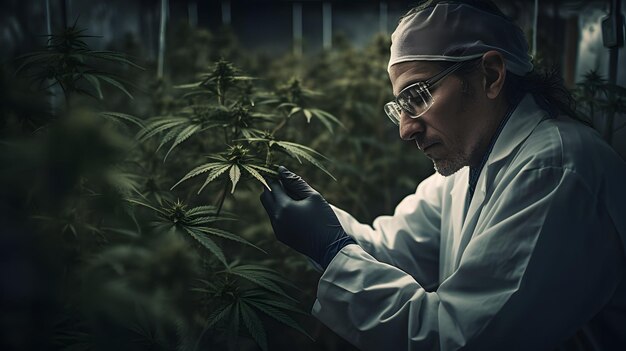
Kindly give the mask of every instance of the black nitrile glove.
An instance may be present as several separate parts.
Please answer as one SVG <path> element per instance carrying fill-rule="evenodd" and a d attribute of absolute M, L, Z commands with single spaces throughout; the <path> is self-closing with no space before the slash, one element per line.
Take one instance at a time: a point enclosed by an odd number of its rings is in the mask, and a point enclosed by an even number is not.
<path fill-rule="evenodd" d="M 307 184 L 304 180 L 280 165 L 278 169 L 279 175 L 279 182 L 270 183 L 271 193 L 266 187 L 261 196 L 261 201 L 268 214 L 277 239 L 287 245 L 310 258 L 325 269 L 337 253 L 346 245 L 357 243 L 345 233 L 331 207 L 321 195 Z"/>

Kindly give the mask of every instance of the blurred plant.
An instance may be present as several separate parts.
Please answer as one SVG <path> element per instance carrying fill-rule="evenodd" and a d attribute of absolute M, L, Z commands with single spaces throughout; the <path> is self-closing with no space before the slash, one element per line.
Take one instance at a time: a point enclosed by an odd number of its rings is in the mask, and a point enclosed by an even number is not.
<path fill-rule="evenodd" d="M 626 88 L 622 86 L 610 83 L 595 70 L 590 70 L 583 76 L 583 80 L 576 85 L 573 94 L 577 102 L 577 110 L 582 119 L 587 121 L 604 134 L 605 139 L 610 142 L 611 136 L 618 130 L 626 126 L 626 123 L 616 129 L 613 125 L 613 116 L 616 114 L 622 114 L 626 113 Z M 597 121 L 599 117 L 603 118 L 603 125 L 599 125 Z"/>
<path fill-rule="evenodd" d="M 46 89 L 54 85 L 60 86 L 65 97 L 66 105 L 70 104 L 71 97 L 75 92 L 103 100 L 101 82 L 104 82 L 119 90 L 131 98 L 134 98 L 127 89 L 122 78 L 112 73 L 100 70 L 94 61 L 100 60 L 122 65 L 127 65 L 141 69 L 141 67 L 126 58 L 123 54 L 110 51 L 97 51 L 91 50 L 84 40 L 95 36 L 85 35 L 86 29 L 78 29 L 75 22 L 73 26 L 67 27 L 59 34 L 53 34 L 49 36 L 46 50 L 26 54 L 17 58 L 21 63 L 16 72 L 24 71 L 31 72 L 31 78 Z M 52 84 L 47 83 L 52 79 Z"/>
<path fill-rule="evenodd" d="M 219 228 L 208 227 L 208 224 L 213 223 L 219 220 L 226 220 L 230 218 L 226 217 L 217 217 L 218 213 L 214 207 L 210 206 L 198 206 L 187 210 L 187 205 L 179 200 L 173 203 L 167 203 L 159 208 L 154 205 L 135 199 L 127 199 L 128 202 L 148 208 L 156 212 L 158 216 L 156 220 L 151 223 L 155 231 L 165 233 L 175 234 L 191 237 L 217 257 L 224 265 L 227 265 L 226 258 L 222 250 L 209 235 L 226 239 L 247 245 L 264 252 L 262 249 L 242 238 Z"/>
<path fill-rule="evenodd" d="M 595 118 L 597 113 L 622 113 L 626 112 L 626 89 L 625 87 L 610 83 L 595 70 L 590 70 L 583 76 L 583 80 L 577 84 L 573 92 L 578 103 L 580 103 L 579 107 L 585 115 L 592 119 Z"/>
<path fill-rule="evenodd" d="M 295 320 L 288 316 L 285 312 L 306 313 L 295 306 L 295 301 L 280 288 L 279 284 L 284 285 L 297 289 L 293 284 L 270 269 L 253 265 L 241 265 L 236 262 L 227 266 L 225 270 L 216 272 L 212 280 L 200 280 L 201 286 L 193 290 L 214 298 L 213 304 L 217 303 L 217 306 L 210 306 L 213 311 L 208 318 L 198 341 L 200 342 L 205 333 L 211 329 L 224 328 L 231 348 L 236 349 L 237 343 L 236 339 L 240 332 L 240 321 L 243 321 L 246 330 L 262 350 L 268 350 L 267 335 L 259 313 L 266 315 L 292 328 L 313 339 Z"/>
<path fill-rule="evenodd" d="M 347 42 L 308 60 L 296 58 L 256 60 L 256 55 L 242 55 L 232 38 L 189 30 L 193 47 L 183 40 L 173 44 L 176 67 L 168 67 L 169 76 L 155 83 L 153 74 L 144 74 L 153 94 L 138 97 L 119 111 L 95 113 L 72 102 L 58 122 L 36 134 L 34 145 L 14 138 L 7 128 L 1 140 L 3 168 L 0 177 L 5 186 L 0 204 L 10 220 L 7 228 L 33 226 L 32 233 L 40 233 L 43 256 L 50 267 L 58 264 L 54 274 L 41 274 L 59 282 L 54 306 L 46 311 L 56 320 L 54 331 L 55 348 L 192 350 L 197 349 L 331 349 L 328 344 L 311 345 L 301 323 L 308 320 L 294 299 L 314 299 L 316 275 L 302 256 L 277 243 L 258 199 L 258 184 L 265 185 L 279 163 L 295 169 L 330 200 L 366 220 L 383 211 L 389 212 L 397 199 L 409 192 L 433 167 L 396 140 L 397 130 L 384 116 L 380 106 L 391 97 L 386 70 L 387 39 L 378 38 L 364 50 L 355 50 Z M 18 72 L 31 72 L 40 85 L 50 78 L 73 94 L 100 98 L 102 81 L 115 88 L 97 103 L 107 106 L 128 95 L 127 83 L 110 74 L 124 89 L 96 75 L 97 83 L 85 76 L 106 72 L 102 65 L 110 63 L 133 67 L 121 53 L 113 61 L 88 54 L 95 52 L 84 46 L 85 32 L 71 29 L 49 41 L 49 49 L 23 58 Z M 191 83 L 171 87 L 170 79 L 188 83 L 191 73 L 215 61 Z M 246 71 L 264 79 L 244 75 L 232 62 L 243 63 Z M 316 338 L 324 334 L 336 344 L 330 332 L 317 328 Z M 146 120 L 133 116 L 131 111 L 140 116 L 156 116 Z M 197 160 L 204 154 L 209 161 Z"/>

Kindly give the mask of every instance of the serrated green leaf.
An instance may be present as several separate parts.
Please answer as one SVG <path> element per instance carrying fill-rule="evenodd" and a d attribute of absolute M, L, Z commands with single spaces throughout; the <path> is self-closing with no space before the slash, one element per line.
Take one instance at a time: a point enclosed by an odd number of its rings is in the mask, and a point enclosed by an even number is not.
<path fill-rule="evenodd" d="M 177 120 L 162 124 L 160 123 L 155 126 L 154 124 L 150 124 L 145 127 L 145 129 L 139 132 L 136 137 L 140 142 L 142 142 L 161 132 L 166 130 L 172 128 L 179 126 L 188 122 L 188 120 L 183 118 L 177 118 Z"/>
<path fill-rule="evenodd" d="M 179 184 L 184 181 L 201 174 L 219 167 L 221 167 L 224 165 L 221 163 L 208 163 L 203 165 L 202 165 L 195 168 L 184 176 L 184 177 L 171 187 L 170 190 L 171 190 Z"/>
<path fill-rule="evenodd" d="M 316 151 L 308 147 L 299 144 L 288 142 L 281 141 L 276 143 L 277 145 L 281 147 L 294 157 L 298 158 L 298 160 L 300 156 L 327 174 L 334 180 L 336 180 L 336 178 L 313 156 L 309 153 L 314 153 L 322 157 L 325 157 Z"/>
<path fill-rule="evenodd" d="M 180 127 L 175 127 L 169 130 L 161 140 L 161 141 L 159 145 L 156 150 L 157 153 L 165 144 L 166 144 L 172 140 L 179 134 L 181 130 L 185 128 L 184 126 L 178 126 Z"/>
<path fill-rule="evenodd" d="M 269 316 L 274 319 L 298 331 L 307 336 L 310 340 L 316 340 L 308 333 L 294 320 L 286 314 L 275 308 L 264 304 L 257 301 L 250 300 L 246 300 L 246 302 Z"/>
<path fill-rule="evenodd" d="M 196 88 L 201 86 L 202 82 L 197 82 L 193 83 L 179 85 L 175 85 L 174 88 L 179 89 L 183 89 Z"/>
<path fill-rule="evenodd" d="M 290 117 L 296 113 L 302 110 L 302 108 L 298 107 L 293 107 L 290 111 L 288 115 Z"/>
<path fill-rule="evenodd" d="M 238 276 L 256 284 L 261 287 L 268 290 L 280 295 L 290 300 L 295 302 L 296 300 L 284 292 L 276 283 L 264 276 L 259 274 L 251 273 L 245 271 L 241 271 L 234 269 L 227 270 L 230 274 Z"/>
<path fill-rule="evenodd" d="M 230 168 L 232 166 L 229 164 L 225 165 L 224 165 L 220 168 L 216 168 L 213 170 L 211 172 L 207 177 L 207 178 L 204 183 L 198 191 L 198 194 L 210 183 L 216 179 Z"/>
<path fill-rule="evenodd" d="M 215 242 L 202 232 L 188 228 L 184 227 L 185 231 L 201 244 L 203 246 L 213 253 L 226 267 L 227 264 L 226 259 L 221 249 Z"/>
<path fill-rule="evenodd" d="M 60 55 L 56 53 L 51 53 L 47 51 L 39 51 L 28 54 L 22 55 L 16 58 L 16 60 L 25 60 L 18 67 L 15 71 L 16 74 L 32 64 L 43 62 L 48 62 L 55 61 Z"/>
<path fill-rule="evenodd" d="M 297 105 L 293 104 L 295 103 L 283 103 L 279 104 L 276 108 L 278 109 L 291 107 L 292 108 Z"/>
<path fill-rule="evenodd" d="M 167 216 L 167 213 L 151 205 L 144 202 L 139 201 L 134 199 L 127 198 L 125 201 L 139 205 L 153 210 L 158 213 L 163 214 L 161 215 Z"/>
<path fill-rule="evenodd" d="M 188 126 L 180 132 L 176 138 L 176 139 L 172 144 L 170 148 L 166 154 L 164 158 L 164 162 L 166 160 L 168 156 L 174 148 L 183 142 L 191 136 L 199 129 L 200 129 L 200 125 L 192 125 Z"/>
<path fill-rule="evenodd" d="M 311 109 L 311 111 L 320 121 L 327 129 L 330 133 L 334 133 L 334 129 L 332 123 L 334 123 L 345 129 L 345 126 L 335 117 L 329 113 L 322 110 L 316 109 Z"/>
<path fill-rule="evenodd" d="M 215 215 L 217 211 L 217 210 L 215 206 L 206 205 L 204 206 L 198 206 L 188 210 L 187 213 L 188 216 L 196 216 Z"/>
<path fill-rule="evenodd" d="M 241 243 L 255 248 L 263 253 L 267 253 L 262 249 L 243 238 L 234 234 L 228 232 L 217 228 L 196 228 L 197 230 L 207 234 L 215 235 L 223 238 Z"/>
<path fill-rule="evenodd" d="M 266 332 L 260 319 L 254 310 L 250 307 L 243 301 L 240 304 L 240 308 L 241 314 L 244 324 L 250 333 L 253 338 L 262 350 L 266 351 L 268 349 Z"/>
<path fill-rule="evenodd" d="M 116 112 L 104 111 L 106 112 L 100 112 L 100 115 L 107 117 L 110 117 L 127 121 L 132 123 L 144 129 L 144 125 L 142 120 L 137 117 L 128 114 Z"/>
<path fill-rule="evenodd" d="M 277 171 L 270 169 L 266 167 L 252 164 L 247 165 L 251 167 L 252 167 L 258 170 L 263 171 L 270 174 L 275 175 L 279 174 L 278 173 Z"/>
<path fill-rule="evenodd" d="M 307 109 L 304 109 L 302 110 L 306 118 L 308 124 L 309 122 L 310 124 L 311 119 L 313 116 L 312 112 L 311 111 Z"/>
<path fill-rule="evenodd" d="M 241 173 L 239 166 L 235 165 L 234 165 L 230 168 L 229 175 L 232 185 L 231 195 L 233 192 L 234 194 L 235 188 L 240 179 Z"/>
<path fill-rule="evenodd" d="M 208 317 L 203 331 L 200 337 L 208 330 L 213 326 L 222 320 L 226 317 L 230 315 L 231 319 L 234 305 L 233 304 L 229 304 L 219 308 L 219 309 L 215 311 Z"/>
<path fill-rule="evenodd" d="M 242 297 L 249 301 L 253 301 L 285 310 L 301 314 L 308 315 L 309 313 L 294 305 L 274 298 L 274 296 L 269 294 L 266 292 L 262 292 L 256 296 L 252 296 L 248 297 L 249 296 L 242 295 Z"/>
<path fill-rule="evenodd" d="M 231 270 L 247 274 L 254 275 L 268 279 L 272 281 L 280 283 L 288 286 L 294 289 L 298 290 L 300 289 L 290 281 L 281 276 L 278 272 L 270 268 L 256 265 L 239 265 L 237 266 L 231 267 Z"/>
<path fill-rule="evenodd" d="M 243 168 L 255 178 L 261 182 L 270 192 L 271 190 L 271 189 L 265 180 L 260 173 L 253 168 L 248 165 L 241 165 Z"/>
<path fill-rule="evenodd" d="M 134 98 L 122 84 L 118 81 L 114 79 L 103 74 L 98 74 L 97 77 L 102 80 L 108 83 L 117 88 L 126 94 L 129 98 L 134 99 Z"/>
<path fill-rule="evenodd" d="M 99 99 L 103 99 L 103 96 L 99 80 L 94 76 L 90 74 L 83 74 L 83 78 L 89 82 L 96 91 L 98 95 Z"/>
<path fill-rule="evenodd" d="M 85 53 L 86 56 L 89 56 L 107 60 L 126 64 L 142 70 L 146 70 L 140 66 L 126 58 L 126 54 L 108 51 L 90 51 Z"/>
<path fill-rule="evenodd" d="M 155 126 L 151 124 L 147 125 L 145 129 L 141 130 L 137 135 L 136 138 L 141 142 L 145 141 L 165 130 L 175 127 L 188 122 L 188 120 L 180 117 L 177 121 L 173 122 L 166 123 Z"/>

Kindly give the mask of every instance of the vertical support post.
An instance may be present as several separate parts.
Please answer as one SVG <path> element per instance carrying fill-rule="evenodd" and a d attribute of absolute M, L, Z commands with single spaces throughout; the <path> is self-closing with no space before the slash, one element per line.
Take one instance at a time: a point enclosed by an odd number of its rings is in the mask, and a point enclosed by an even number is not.
<path fill-rule="evenodd" d="M 563 77 L 566 88 L 574 88 L 575 84 L 575 80 L 578 46 L 580 34 L 579 33 L 579 19 L 578 15 L 572 15 L 566 19 L 565 26 L 565 44 L 563 48 L 564 55 L 563 56 Z"/>
<path fill-rule="evenodd" d="M 63 28 L 67 28 L 68 26 L 68 16 L 67 1 L 65 0 L 61 0 L 61 6 L 62 24 Z"/>
<path fill-rule="evenodd" d="M 386 35 L 387 34 L 388 22 L 388 5 L 386 1 L 381 1 L 379 7 L 379 32 Z"/>
<path fill-rule="evenodd" d="M 292 6 L 292 18 L 293 40 L 293 52 L 295 56 L 301 56 L 303 51 L 302 46 L 302 4 L 299 2 L 294 2 Z"/>
<path fill-rule="evenodd" d="M 223 0 L 222 3 L 222 25 L 227 26 L 231 24 L 231 2 L 228 0 Z"/>
<path fill-rule="evenodd" d="M 72 17 L 72 0 L 64 0 L 66 1 L 67 15 L 66 20 L 69 22 L 66 22 L 66 26 L 68 26 L 70 21 L 72 21 L 72 22 L 77 19 Z"/>
<path fill-rule="evenodd" d="M 193 28 L 197 27 L 198 21 L 198 5 L 196 1 L 192 1 L 188 3 L 188 18 L 189 26 Z"/>
<path fill-rule="evenodd" d="M 323 50 L 330 50 L 332 47 L 332 5 L 328 2 L 324 2 L 322 6 L 322 11 L 323 33 Z"/>
<path fill-rule="evenodd" d="M 539 0 L 534 0 L 533 27 L 532 48 L 532 54 L 533 58 L 536 56 L 537 52 L 537 36 L 538 26 L 539 4 Z"/>
<path fill-rule="evenodd" d="M 50 0 L 45 0 L 46 8 L 46 26 L 48 39 L 50 37 L 52 33 L 51 24 L 50 3 Z"/>
<path fill-rule="evenodd" d="M 623 46 L 624 42 L 624 24 L 621 9 L 621 0 L 610 0 L 610 11 L 607 19 L 602 23 L 603 27 L 603 39 L 606 45 L 609 49 L 609 66 L 608 83 L 615 86 L 618 72 L 619 52 L 619 48 Z M 604 139 L 610 144 L 612 143 L 614 115 L 616 112 L 611 109 L 606 113 L 606 126 L 604 132 Z M 615 93 L 612 89 L 608 93 L 609 104 L 615 104 Z M 604 38 L 605 35 L 610 38 Z"/>
<path fill-rule="evenodd" d="M 157 78 L 162 79 L 164 75 L 164 64 L 165 44 L 166 46 L 165 38 L 167 21 L 168 13 L 168 0 L 161 0 L 160 24 L 159 41 L 158 63 L 157 68 Z"/>
<path fill-rule="evenodd" d="M 57 108 L 57 92 L 59 88 L 53 85 L 53 80 L 48 78 L 47 83 L 49 87 L 49 91 L 50 93 L 49 97 L 50 111 L 53 115 L 56 114 Z M 50 5 L 50 0 L 45 0 L 46 12 L 46 31 L 47 29 L 46 45 L 48 44 L 48 40 L 51 38 L 52 32 L 51 16 Z"/>

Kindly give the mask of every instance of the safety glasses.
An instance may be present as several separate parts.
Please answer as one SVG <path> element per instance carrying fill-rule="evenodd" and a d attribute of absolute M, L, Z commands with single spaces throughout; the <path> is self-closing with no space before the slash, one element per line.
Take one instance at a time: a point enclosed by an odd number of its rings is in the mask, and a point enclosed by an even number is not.
<path fill-rule="evenodd" d="M 441 81 L 446 77 L 457 70 L 469 61 L 462 61 L 456 63 L 440 72 L 434 76 L 424 81 L 420 81 L 412 84 L 403 89 L 392 102 L 388 102 L 384 107 L 384 111 L 392 122 L 399 126 L 401 118 L 402 111 L 404 111 L 412 118 L 417 118 L 421 116 L 431 108 L 435 101 L 431 93 L 430 89 Z"/>

